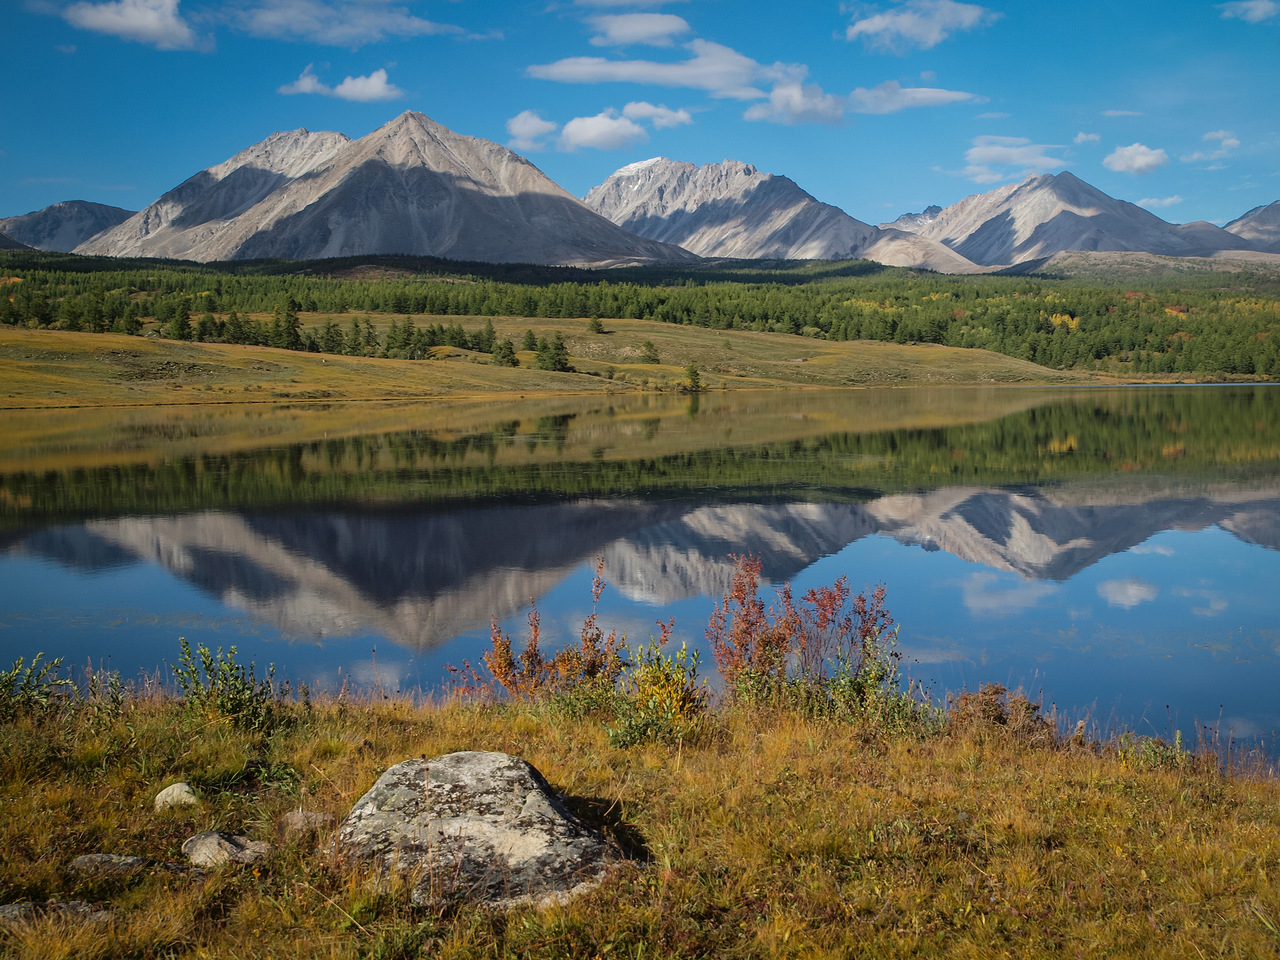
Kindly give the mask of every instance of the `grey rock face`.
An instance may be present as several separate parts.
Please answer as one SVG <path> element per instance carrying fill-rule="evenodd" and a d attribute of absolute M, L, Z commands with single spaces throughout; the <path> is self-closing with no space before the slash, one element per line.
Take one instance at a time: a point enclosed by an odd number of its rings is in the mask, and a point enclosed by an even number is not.
<path fill-rule="evenodd" d="M 1225 226 L 1225 230 L 1251 243 L 1257 249 L 1280 254 L 1280 200 L 1267 205 L 1256 207 Z"/>
<path fill-rule="evenodd" d="M 606 842 L 562 807 L 541 775 L 529 763 L 507 754 L 468 751 L 435 758 L 408 760 L 386 771 L 339 826 L 336 850 L 340 858 L 406 874 L 414 878 L 413 900 L 419 904 L 457 899 L 472 899 L 502 907 L 525 903 L 540 905 L 561 902 L 599 883 L 612 859 Z"/>
<path fill-rule="evenodd" d="M 157 812 L 174 807 L 199 804 L 199 800 L 192 788 L 184 782 L 178 782 L 171 785 L 160 791 L 157 795 L 154 802 L 154 808 Z"/>
<path fill-rule="evenodd" d="M 281 132 L 184 182 L 123 223 L 80 246 L 76 252 L 99 255 L 175 257 L 200 261 L 277 257 L 305 259 L 380 254 L 401 254 L 499 262 L 574 264 L 697 259 L 684 250 L 638 238 L 594 213 L 524 158 L 495 143 L 458 134 L 417 113 L 408 112 L 357 141 L 332 132 Z"/>
<path fill-rule="evenodd" d="M 248 838 L 219 831 L 207 831 L 189 839 L 182 845 L 182 851 L 196 867 L 214 867 L 229 863 L 250 864 L 263 858 L 271 852 L 271 845 L 262 841 L 253 841 Z"/>
<path fill-rule="evenodd" d="M 117 207 L 86 201 L 63 201 L 24 215 L 0 219 L 0 231 L 22 245 L 44 250 L 68 252 L 100 233 L 116 226 L 132 216 L 134 212 Z"/>
<path fill-rule="evenodd" d="M 159 861 L 139 856 L 108 854 L 86 854 L 76 858 L 69 864 L 68 869 L 72 873 L 93 876 L 126 877 L 145 871 L 154 871 L 177 875 L 200 875 L 200 871 L 188 865 Z"/>
<path fill-rule="evenodd" d="M 586 195 L 585 204 L 636 235 L 680 246 L 700 256 L 754 259 L 871 259 L 890 265 L 923 267 L 950 272 L 974 272 L 976 266 L 940 244 L 896 230 L 881 230 L 855 219 L 837 207 L 820 202 L 788 178 L 758 171 L 754 166 L 736 161 L 702 165 L 656 158 L 623 167 Z"/>

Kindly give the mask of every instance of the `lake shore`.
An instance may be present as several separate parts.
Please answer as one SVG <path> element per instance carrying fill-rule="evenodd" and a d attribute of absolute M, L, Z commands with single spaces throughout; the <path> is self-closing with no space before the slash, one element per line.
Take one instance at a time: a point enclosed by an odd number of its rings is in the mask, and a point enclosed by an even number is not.
<path fill-rule="evenodd" d="M 49 915 L 0 928 L 0 941 L 13 956 L 264 956 L 278 942 L 291 957 L 418 956 L 911 956 L 1000 955 L 1258 956 L 1275 950 L 1280 919 L 1280 785 L 1273 779 L 1221 770 L 1216 758 L 1143 737 L 1096 744 L 1029 733 L 1000 700 L 931 732 L 897 732 L 875 723 L 811 719 L 793 710 L 720 705 L 680 742 L 616 745 L 598 716 L 549 700 L 497 704 L 425 703 L 382 691 L 280 704 L 271 725 L 250 730 L 226 712 L 194 710 L 153 688 L 131 695 L 99 694 L 67 709 L 18 708 L 0 721 L 0 794 L 7 798 L 0 824 L 0 903 L 84 901 L 110 913 L 108 924 Z M 409 757 L 429 757 L 461 749 L 503 751 L 531 761 L 578 815 L 637 859 L 601 887 L 560 907 L 492 912 L 471 906 L 413 907 L 406 890 L 335 862 L 326 851 L 329 833 L 288 833 L 283 818 L 298 808 L 340 820 L 385 768 Z M 90 852 L 183 862 L 182 841 L 212 828 L 271 843 L 270 857 L 252 866 L 226 865 L 194 879 L 155 869 L 115 877 L 67 872 L 71 859 Z M 196 788 L 199 805 L 153 812 L 154 795 L 177 780 Z"/>

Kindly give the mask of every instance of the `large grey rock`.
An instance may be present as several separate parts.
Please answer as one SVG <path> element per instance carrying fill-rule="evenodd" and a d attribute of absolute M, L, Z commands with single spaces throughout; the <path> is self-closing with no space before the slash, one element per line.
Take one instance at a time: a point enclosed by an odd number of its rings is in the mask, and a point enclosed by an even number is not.
<path fill-rule="evenodd" d="M 155 798 L 154 807 L 157 812 L 173 807 L 198 804 L 199 800 L 193 789 L 187 783 L 179 782 L 171 785 L 160 791 Z"/>
<path fill-rule="evenodd" d="M 542 776 L 529 763 L 507 754 L 468 751 L 435 758 L 408 760 L 386 771 L 339 826 L 336 849 L 341 858 L 407 874 L 414 880 L 413 901 L 419 904 L 467 898 L 502 907 L 531 903 L 540 906 L 564 901 L 600 882 L 614 858 L 605 839 L 584 825 L 562 806 Z"/>
<path fill-rule="evenodd" d="M 214 867 L 231 862 L 245 864 L 252 863 L 265 857 L 271 852 L 271 845 L 263 841 L 253 841 L 248 838 L 219 831 L 208 831 L 192 837 L 183 844 L 182 851 L 196 867 Z"/>

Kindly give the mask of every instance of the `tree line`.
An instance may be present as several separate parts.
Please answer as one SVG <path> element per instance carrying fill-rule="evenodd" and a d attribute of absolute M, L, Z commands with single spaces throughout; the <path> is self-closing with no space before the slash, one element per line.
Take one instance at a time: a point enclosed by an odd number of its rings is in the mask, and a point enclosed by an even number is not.
<path fill-rule="evenodd" d="M 321 273 L 326 264 L 268 263 L 207 265 L 84 258 L 19 251 L 0 252 L 0 323 L 137 334 L 149 321 L 167 335 L 335 352 L 376 352 L 410 356 L 441 344 L 463 346 L 453 325 L 429 324 L 374 345 L 360 320 L 311 330 L 295 329 L 282 313 L 379 314 L 408 318 L 419 316 L 642 319 L 718 329 L 742 329 L 839 340 L 860 339 L 987 349 L 1056 369 L 1090 369 L 1120 372 L 1280 377 L 1280 285 L 1266 274 L 1245 272 L 1150 282 L 1141 289 L 1039 277 L 957 277 L 871 265 L 801 265 L 786 269 L 717 270 L 640 268 L 609 273 L 531 267 L 533 279 L 523 279 L 515 267 L 494 276 L 462 274 L 438 262 L 411 276 L 401 269 L 379 278 L 343 279 L 337 272 Z M 269 313 L 270 322 L 253 321 L 247 315 Z"/>

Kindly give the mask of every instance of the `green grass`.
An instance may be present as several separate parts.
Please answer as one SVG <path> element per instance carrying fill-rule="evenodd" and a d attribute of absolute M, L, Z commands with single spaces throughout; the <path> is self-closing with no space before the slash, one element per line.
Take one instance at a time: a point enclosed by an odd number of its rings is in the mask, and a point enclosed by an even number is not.
<path fill-rule="evenodd" d="M 941 732 L 889 733 L 874 724 L 806 719 L 794 711 L 719 704 L 683 742 L 615 745 L 599 716 L 582 716 L 547 701 L 508 704 L 421 703 L 377 694 L 281 706 L 269 728 L 253 730 L 150 689 L 113 704 L 106 695 L 71 709 L 27 709 L 0 726 L 0 902 L 84 899 L 111 909 L 116 919 L 106 927 L 48 918 L 0 932 L 0 954 L 18 957 L 657 957 L 1132 956 L 1137 957 L 1274 956 L 1280 948 L 1280 788 L 1274 779 L 1224 774 L 1215 762 L 1129 740 L 1099 747 L 1076 745 L 990 720 L 991 710 L 970 708 Z M 579 814 L 646 859 L 567 906 L 491 913 L 467 905 L 444 911 L 411 907 L 406 891 L 333 862 L 322 837 L 285 836 L 280 818 L 298 806 L 342 817 L 387 765 L 462 749 L 507 751 L 530 760 Z M 65 867 L 79 853 L 110 852 L 179 861 L 183 839 L 214 827 L 272 842 L 276 852 L 259 866 L 218 868 L 203 882 L 144 874 L 129 881 L 76 878 Z M 155 814 L 150 803 L 162 786 L 186 779 L 203 794 L 201 807 Z"/>

